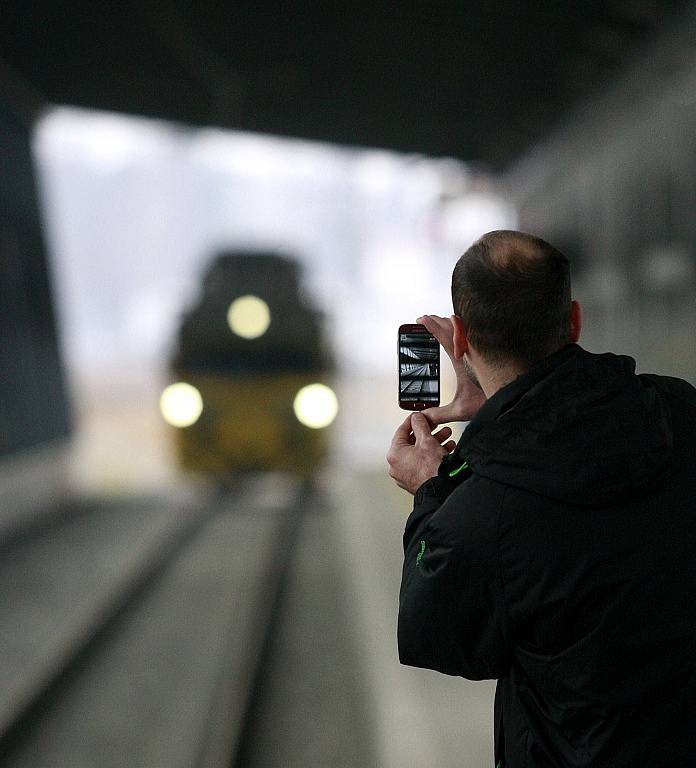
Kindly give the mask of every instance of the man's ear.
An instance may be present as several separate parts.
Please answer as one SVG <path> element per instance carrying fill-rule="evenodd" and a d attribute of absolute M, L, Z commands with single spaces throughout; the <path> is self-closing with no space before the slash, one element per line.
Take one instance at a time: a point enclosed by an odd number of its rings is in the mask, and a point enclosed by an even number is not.
<path fill-rule="evenodd" d="M 572 299 L 570 310 L 570 341 L 575 344 L 579 340 L 582 326 L 582 308 L 578 301 Z"/>
<path fill-rule="evenodd" d="M 453 351 L 455 359 L 461 359 L 465 353 L 469 351 L 468 341 L 465 327 L 461 318 L 456 315 L 451 315 L 450 319 L 453 327 Z"/>

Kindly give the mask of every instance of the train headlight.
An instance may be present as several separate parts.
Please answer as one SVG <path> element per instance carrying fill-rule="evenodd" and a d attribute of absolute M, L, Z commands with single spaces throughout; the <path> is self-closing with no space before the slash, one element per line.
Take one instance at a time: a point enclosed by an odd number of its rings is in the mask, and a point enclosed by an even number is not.
<path fill-rule="evenodd" d="M 316 429 L 325 427 L 332 423 L 338 411 L 338 403 L 335 393 L 328 387 L 319 383 L 315 383 L 306 386 L 299 390 L 294 399 L 293 406 L 295 414 L 299 421 L 306 426 Z"/>
<path fill-rule="evenodd" d="M 171 425 L 177 427 L 186 427 L 195 423 L 200 416 L 203 408 L 203 402 L 200 392 L 192 385 L 182 382 L 178 382 L 165 387 L 160 399 L 160 408 L 163 418 Z"/>
<path fill-rule="evenodd" d="M 235 334 L 247 339 L 253 339 L 262 336 L 269 327 L 271 319 L 269 306 L 264 300 L 252 295 L 245 295 L 234 300 L 227 311 L 227 321 L 230 328 Z"/>

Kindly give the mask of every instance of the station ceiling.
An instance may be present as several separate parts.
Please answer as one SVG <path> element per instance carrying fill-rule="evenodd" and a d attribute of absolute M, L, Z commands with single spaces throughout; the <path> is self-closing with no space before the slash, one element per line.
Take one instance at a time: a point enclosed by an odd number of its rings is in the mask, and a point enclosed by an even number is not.
<path fill-rule="evenodd" d="M 356 145 L 459 158 L 501 170 L 565 118 L 575 105 L 591 98 L 645 51 L 656 35 L 677 20 L 687 0 L 587 0 L 544 2 L 537 0 L 437 0 L 325 2 L 236 2 L 232 0 L 126 0 L 122 2 L 24 0 L 4 2 L 0 14 L 0 67 L 43 101 L 158 117 L 193 125 L 212 125 Z"/>

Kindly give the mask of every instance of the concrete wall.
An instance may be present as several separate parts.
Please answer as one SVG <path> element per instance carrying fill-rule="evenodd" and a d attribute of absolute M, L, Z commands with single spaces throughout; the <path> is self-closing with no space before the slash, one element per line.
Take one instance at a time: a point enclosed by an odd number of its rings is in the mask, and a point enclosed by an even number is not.
<path fill-rule="evenodd" d="M 4 526 L 5 518 L 16 520 L 26 511 L 46 504 L 62 494 L 64 448 L 71 430 L 70 413 L 61 360 L 51 293 L 50 278 L 40 218 L 30 145 L 30 127 L 0 100 L 0 529 Z"/>
<path fill-rule="evenodd" d="M 691 42 L 696 31 L 696 10 L 686 16 L 597 101 L 583 106 L 543 144 L 523 158 L 504 179 L 504 186 L 518 207 L 520 228 L 543 236 L 569 255 L 572 264 L 574 292 L 585 308 L 585 328 L 581 342 L 594 351 L 609 350 L 631 354 L 637 359 L 639 370 L 676 375 L 696 382 L 696 148 L 696 53 Z"/>

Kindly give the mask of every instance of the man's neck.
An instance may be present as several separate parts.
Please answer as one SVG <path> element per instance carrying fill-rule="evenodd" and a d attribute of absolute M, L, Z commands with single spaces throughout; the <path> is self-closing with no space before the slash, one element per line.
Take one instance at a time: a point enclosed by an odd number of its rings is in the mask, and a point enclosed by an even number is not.
<path fill-rule="evenodd" d="M 522 373 L 526 372 L 527 368 L 521 365 L 512 364 L 500 367 L 489 365 L 482 361 L 479 356 L 477 359 L 472 361 L 480 385 L 487 399 L 488 399 L 500 389 L 512 382 Z"/>

